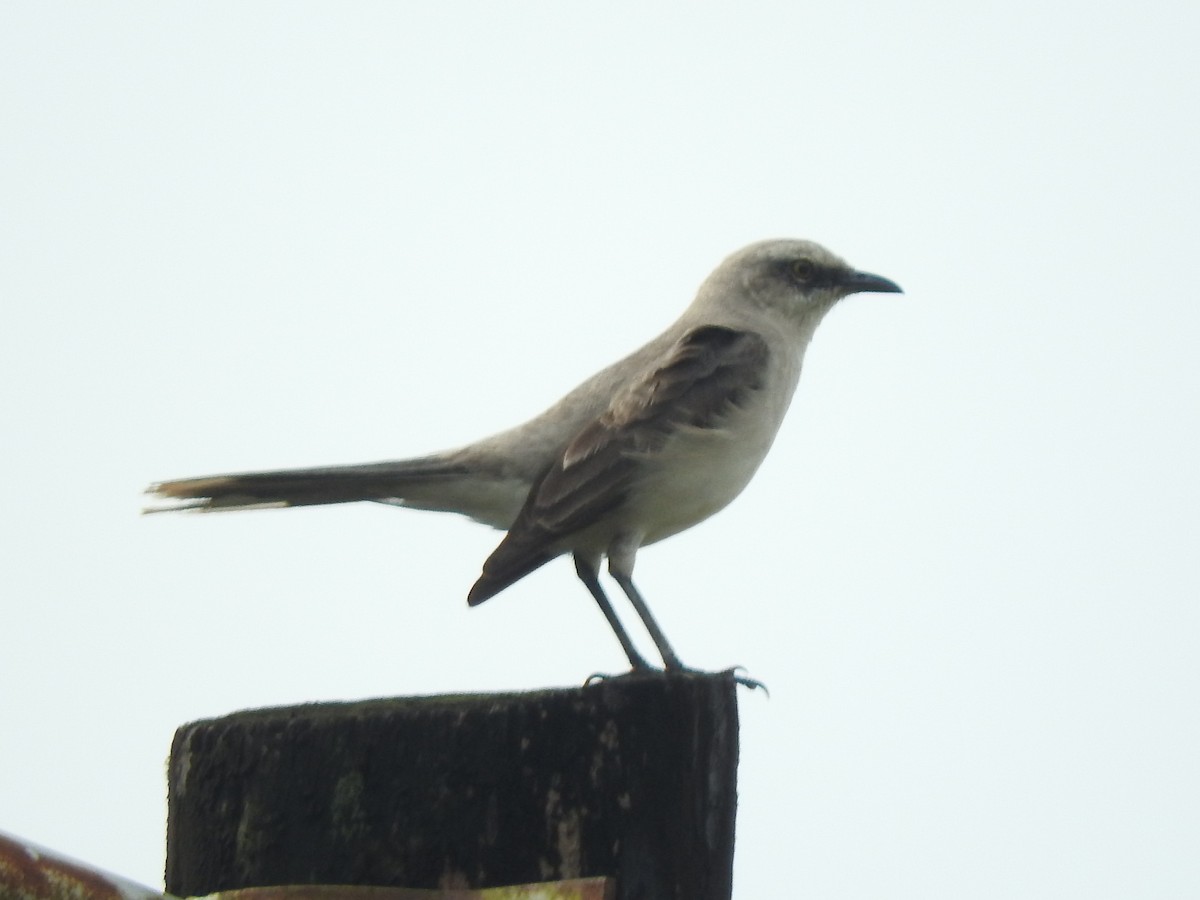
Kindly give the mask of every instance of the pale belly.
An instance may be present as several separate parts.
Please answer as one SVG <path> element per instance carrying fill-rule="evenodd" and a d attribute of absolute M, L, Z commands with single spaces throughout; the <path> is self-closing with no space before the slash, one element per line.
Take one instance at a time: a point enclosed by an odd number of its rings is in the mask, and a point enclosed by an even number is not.
<path fill-rule="evenodd" d="M 645 470 L 630 498 L 623 520 L 642 534 L 642 545 L 656 542 L 693 526 L 724 508 L 743 491 L 763 461 L 776 433 L 776 422 L 742 422 L 740 429 L 694 432 L 682 434 L 646 464 Z"/>

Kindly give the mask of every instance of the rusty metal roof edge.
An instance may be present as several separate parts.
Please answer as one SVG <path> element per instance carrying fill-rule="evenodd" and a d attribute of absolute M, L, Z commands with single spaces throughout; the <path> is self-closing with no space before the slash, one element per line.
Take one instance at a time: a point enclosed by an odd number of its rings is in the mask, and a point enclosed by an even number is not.
<path fill-rule="evenodd" d="M 80 900 L 178 900 L 171 896 L 101 870 L 13 835 L 0 831 L 0 895 L 7 900 L 58 900 L 68 897 Z"/>
<path fill-rule="evenodd" d="M 0 831 L 0 899 L 9 900 L 181 900 L 172 895 L 157 891 L 75 860 L 18 837 Z M 595 877 L 477 889 L 458 888 L 430 889 L 340 885 L 291 885 L 245 888 L 217 892 L 195 900 L 614 900 L 616 883 L 610 878 Z"/>

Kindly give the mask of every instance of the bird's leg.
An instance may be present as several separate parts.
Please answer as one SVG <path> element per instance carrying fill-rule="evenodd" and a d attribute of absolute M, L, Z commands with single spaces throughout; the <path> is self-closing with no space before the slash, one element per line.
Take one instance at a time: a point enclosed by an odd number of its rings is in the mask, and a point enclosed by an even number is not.
<path fill-rule="evenodd" d="M 586 559 L 577 553 L 574 557 L 577 575 L 592 595 L 618 639 L 631 665 L 634 670 L 646 671 L 652 668 L 636 648 L 599 583 L 597 562 Z"/>
<path fill-rule="evenodd" d="M 682 670 L 686 668 L 673 650 L 660 627 L 654 619 L 645 601 L 629 575 L 614 571 L 610 567 L 610 572 L 631 602 L 644 624 L 656 646 L 668 670 Z"/>
<path fill-rule="evenodd" d="M 620 535 L 610 546 L 608 552 L 609 572 L 622 589 L 637 612 L 654 642 L 668 671 L 681 672 L 697 672 L 685 666 L 669 644 L 664 633 L 653 617 L 645 600 L 632 580 L 633 567 L 641 536 L 634 534 Z M 737 668 L 721 673 L 737 683 L 752 689 L 761 688 L 766 692 L 766 685 L 748 676 L 739 674 Z M 599 586 L 594 566 L 589 572 L 598 592 Z M 577 556 L 577 572 L 580 565 Z M 581 571 L 580 576 L 588 584 Z"/>
<path fill-rule="evenodd" d="M 653 617 L 643 597 L 632 581 L 632 571 L 638 540 L 627 538 L 615 540 L 609 551 L 609 571 L 634 607 L 655 644 L 668 670 L 682 670 L 686 668 L 671 647 L 665 635 Z"/>

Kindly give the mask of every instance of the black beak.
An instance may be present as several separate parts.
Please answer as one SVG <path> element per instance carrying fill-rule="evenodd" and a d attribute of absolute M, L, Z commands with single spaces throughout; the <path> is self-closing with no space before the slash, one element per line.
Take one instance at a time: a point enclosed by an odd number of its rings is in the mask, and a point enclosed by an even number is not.
<path fill-rule="evenodd" d="M 863 292 L 890 293 L 902 293 L 902 289 L 894 282 L 881 276 L 869 273 L 854 271 L 846 275 L 841 282 L 847 294 Z"/>

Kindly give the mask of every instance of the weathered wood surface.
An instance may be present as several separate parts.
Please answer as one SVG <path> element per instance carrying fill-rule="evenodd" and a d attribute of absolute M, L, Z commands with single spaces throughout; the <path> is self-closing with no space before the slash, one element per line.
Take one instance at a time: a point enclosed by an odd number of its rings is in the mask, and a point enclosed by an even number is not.
<path fill-rule="evenodd" d="M 170 760 L 166 889 L 181 896 L 270 884 L 355 884 L 421 888 L 483 887 L 595 876 L 615 876 L 618 900 L 729 900 L 731 889 L 738 747 L 735 683 L 728 675 L 654 675 L 611 678 L 585 687 L 517 694 L 435 696 L 250 711 L 186 725 L 176 733 Z"/>

